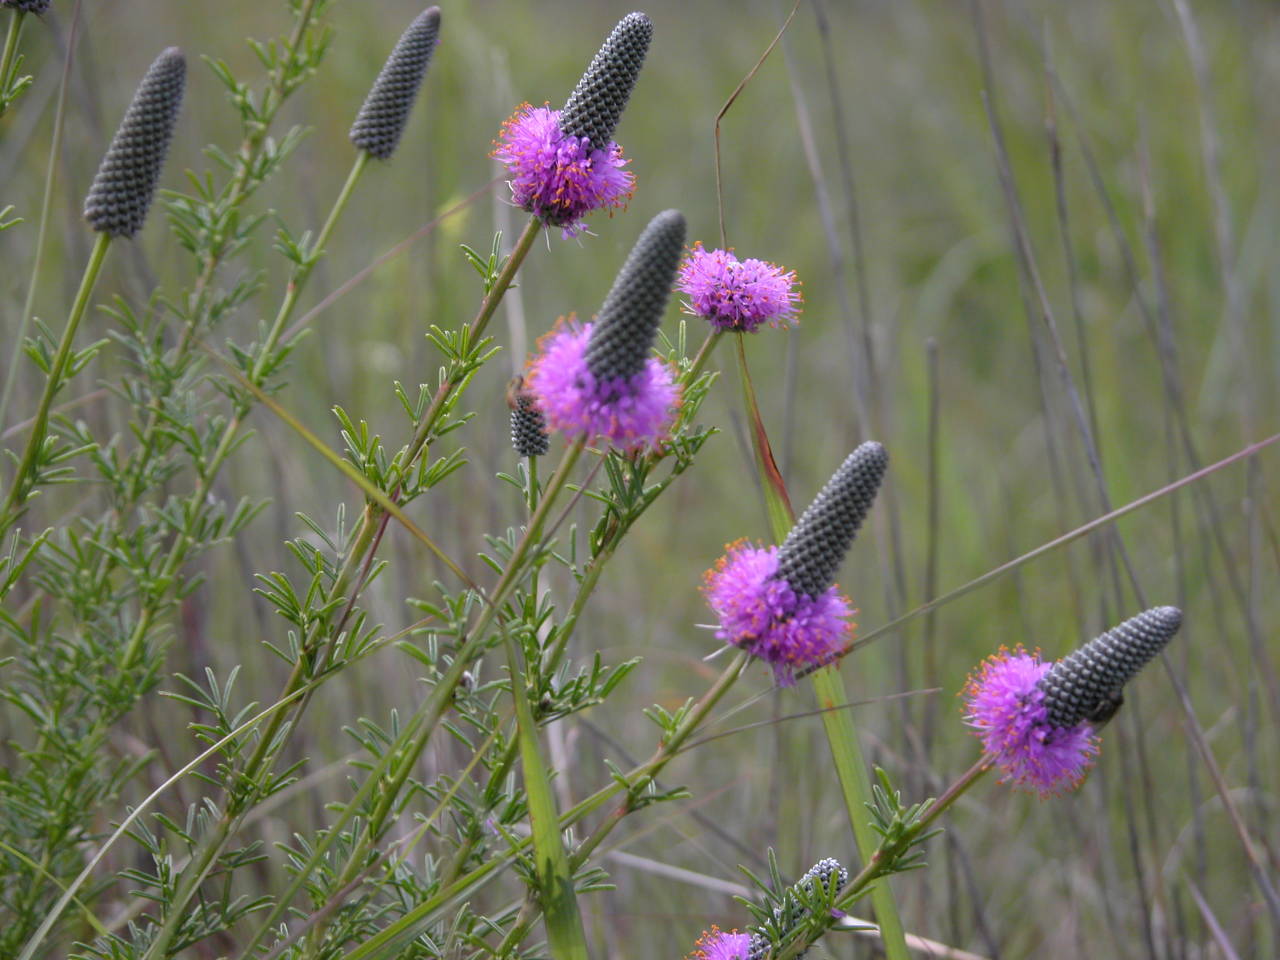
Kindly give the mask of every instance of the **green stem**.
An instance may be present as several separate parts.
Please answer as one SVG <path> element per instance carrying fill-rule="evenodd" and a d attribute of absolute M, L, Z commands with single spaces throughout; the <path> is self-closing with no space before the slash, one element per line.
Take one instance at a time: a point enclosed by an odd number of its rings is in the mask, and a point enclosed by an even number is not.
<path fill-rule="evenodd" d="M 344 868 L 334 885 L 341 888 L 358 873 L 368 852 L 381 834 L 403 786 L 452 700 L 453 691 L 475 655 L 483 647 L 489 627 L 509 592 L 519 580 L 520 570 L 531 548 L 538 540 L 554 502 L 564 486 L 585 445 L 585 439 L 580 439 L 568 448 L 545 490 L 523 538 L 514 552 L 477 622 L 455 654 L 449 668 L 435 685 L 430 696 L 406 723 L 400 736 L 369 771 L 358 795 L 345 805 L 342 813 L 313 853 L 312 859 L 318 861 L 341 834 L 348 820 L 363 808 L 376 786 L 380 797 L 373 811 L 366 819 L 365 829 L 349 854 Z M 273 922 L 307 878 L 307 872 L 301 869 L 285 896 L 280 898 L 268 922 Z M 389 769 L 393 759 L 399 765 L 393 770 Z"/>
<path fill-rule="evenodd" d="M 359 150 L 350 172 L 320 232 L 311 248 L 312 253 L 305 261 L 296 266 L 275 319 L 250 374 L 250 379 L 256 383 L 261 379 L 264 368 L 295 308 L 305 282 L 326 246 L 340 216 L 349 202 L 355 187 L 369 160 L 369 154 Z"/>
<path fill-rule="evenodd" d="M 473 344 L 480 338 L 527 255 L 541 227 L 542 221 L 536 217 L 531 217 L 500 273 L 487 293 L 476 316 L 471 322 L 468 329 L 468 341 Z M 459 381 L 450 378 L 440 385 L 408 446 L 407 463 L 411 466 L 432 434 L 451 394 L 459 385 Z M 383 526 L 388 522 L 384 514 L 380 519 Z"/>
<path fill-rule="evenodd" d="M 485 636 L 507 595 L 518 581 L 522 567 L 531 547 L 538 542 L 551 508 L 585 447 L 585 439 L 579 439 L 567 449 L 536 510 L 523 537 L 514 552 L 476 624 L 456 656 L 454 663 L 417 714 L 424 721 L 407 755 L 400 772 L 393 780 L 378 807 L 370 818 L 366 838 L 372 838 L 381 828 L 404 781 L 408 776 L 417 757 L 424 749 L 452 697 L 453 690 L 473 652 L 484 642 Z M 408 729 L 413 729 L 416 724 L 412 719 Z"/>
<path fill-rule="evenodd" d="M 822 719 L 859 853 L 864 864 L 871 864 L 879 844 L 878 837 L 870 823 L 866 804 L 873 796 L 870 778 L 857 734 L 842 678 L 837 664 L 817 670 L 810 679 L 822 715 Z M 872 889 L 872 898 L 886 954 L 891 960 L 906 960 L 908 956 L 904 931 L 892 891 L 886 882 Z"/>
<path fill-rule="evenodd" d="M 534 215 L 527 223 L 512 252 L 486 295 L 476 316 L 471 323 L 471 337 L 473 342 L 482 335 L 484 330 L 524 261 L 542 227 L 542 220 Z"/>
<path fill-rule="evenodd" d="M 45 180 L 31 275 L 18 329 L 13 345 L 2 394 L 0 394 L 0 427 L 4 425 L 16 377 L 19 357 L 23 354 L 20 347 L 25 338 L 33 311 L 35 295 L 43 259 L 45 241 L 51 208 L 53 190 L 65 123 L 67 94 L 69 89 L 69 76 L 78 25 L 78 5 L 67 44 L 67 57 L 63 71 L 55 114 L 53 131 L 46 168 Z M 9 52 L 7 39 L 3 63 L 0 67 L 0 78 L 6 75 Z M 19 22 L 24 15 L 23 11 L 16 11 L 9 31 L 14 32 L 13 24 Z"/>
<path fill-rule="evenodd" d="M 164 957 L 186 911 L 187 904 L 213 865 L 243 812 L 250 806 L 251 793 L 236 804 L 230 805 L 209 836 L 203 840 L 200 849 L 186 869 L 172 899 L 166 906 L 165 920 L 144 956 L 144 960 Z M 305 282 L 327 243 L 368 162 L 368 155 L 361 150 L 305 262 L 296 266 L 274 322 L 261 347 L 250 374 L 250 380 L 256 384 L 260 381 L 297 302 Z M 211 490 L 216 474 L 235 445 L 235 439 L 248 408 L 242 401 L 224 430 L 214 454 L 202 472 L 195 496 L 200 503 Z M 245 771 L 246 780 L 255 784 L 275 745 L 276 733 L 285 718 L 277 713 L 258 742 Z M 127 668 L 139 654 L 158 607 L 153 602 L 142 612 L 126 646 L 122 662 Z M 174 542 L 160 573 L 163 579 L 175 578 L 193 541 L 189 534 L 183 533 Z M 306 683 L 306 656 L 299 655 L 287 686 L 286 697 Z"/>
<path fill-rule="evenodd" d="M 740 650 L 707 692 L 696 702 L 673 732 L 662 742 L 652 758 L 628 775 L 626 779 L 630 785 L 629 795 L 608 819 L 580 845 L 573 858 L 575 868 L 583 864 L 603 840 L 633 808 L 632 795 L 657 778 L 668 763 L 679 754 L 681 745 L 695 732 L 715 706 L 731 688 L 744 671 L 751 657 Z M 601 792 L 568 811 L 575 822 L 613 793 Z"/>
<path fill-rule="evenodd" d="M 285 89 L 285 65 L 293 61 L 311 26 L 317 0 L 305 0 L 296 12 L 294 28 L 283 48 L 263 94 L 258 119 L 249 127 L 236 153 L 239 165 L 221 203 L 229 216 L 242 205 L 262 182 L 255 180 L 255 172 L 272 123 L 288 95 Z M 236 231 L 231 229 L 213 233 L 202 259 L 201 271 L 192 288 L 194 302 L 174 352 L 176 365 L 189 354 L 210 314 L 210 291 L 218 269 L 232 248 Z M 149 414 L 138 445 L 139 452 L 132 482 L 120 513 L 127 512 L 146 490 L 144 465 L 150 456 L 162 423 L 159 412 L 173 385 L 169 381 L 152 399 Z M 96 575 L 98 583 L 111 572 L 113 554 L 104 554 Z"/>
<path fill-rule="evenodd" d="M 540 751 L 536 724 L 529 701 L 527 685 L 514 644 L 508 633 L 504 638 L 508 663 L 511 691 L 516 713 L 520 749 L 538 882 L 538 901 L 541 906 L 551 954 L 557 960 L 588 960 L 585 933 L 573 884 L 572 869 L 559 826 L 559 818 L 547 768 Z"/>
<path fill-rule="evenodd" d="M 303 263 L 296 266 L 275 319 L 257 355 L 249 376 L 251 382 L 259 386 L 268 363 L 293 312 L 310 273 L 327 243 L 341 214 L 349 202 L 355 186 L 368 163 L 368 154 L 360 151 L 342 188 L 313 246 L 313 254 Z M 227 424 L 212 455 L 202 469 L 197 487 L 192 496 L 193 502 L 203 502 L 210 493 L 217 475 L 226 459 L 235 447 L 238 433 L 249 408 L 242 400 Z M 132 664 L 138 656 L 159 606 L 153 602 L 142 611 L 126 646 L 121 662 L 126 667 Z M 165 583 L 176 577 L 194 540 L 189 533 L 184 532 L 174 542 L 157 579 Z"/>
<path fill-rule="evenodd" d="M 7 530 L 15 520 L 30 492 L 27 488 L 46 437 L 49 410 L 54 396 L 60 387 L 71 352 L 76 331 L 86 311 L 112 238 L 104 232 L 98 234 L 43 390 L 27 444 L 14 477 L 0 520 L 0 532 Z"/>
<path fill-rule="evenodd" d="M 526 499 L 530 520 L 536 512 L 539 496 L 537 456 L 528 456 L 526 460 L 527 467 L 526 474 L 527 484 Z M 530 576 L 529 596 L 527 613 L 529 617 L 536 617 L 539 601 L 539 567 L 535 566 L 532 570 Z"/>
<path fill-rule="evenodd" d="M 868 819 L 867 805 L 873 798 L 870 779 L 838 665 L 834 664 L 814 671 L 811 681 L 838 776 L 846 809 L 863 863 L 868 863 L 878 847 L 878 839 Z M 753 449 L 775 541 L 782 544 L 795 521 L 795 516 L 781 474 L 774 461 L 755 396 L 745 355 L 744 335 L 739 333 L 737 339 L 737 358 L 746 412 L 752 427 Z M 886 883 L 871 891 L 886 955 L 891 960 L 909 960 L 904 932 L 892 891 Z"/>
<path fill-rule="evenodd" d="M 985 754 L 976 762 L 933 803 L 918 823 L 917 834 L 925 830 L 987 772 L 992 768 L 992 758 Z"/>
<path fill-rule="evenodd" d="M 749 422 L 753 452 L 771 528 L 777 540 L 780 544 L 794 523 L 795 515 L 783 479 L 775 461 L 759 409 L 746 359 L 744 342 L 745 334 L 738 332 L 736 339 L 736 356 L 744 408 Z"/>
<path fill-rule="evenodd" d="M 372 770 L 360 792 L 346 806 L 338 821 L 314 853 L 321 857 L 341 834 L 341 825 L 363 806 L 383 777 L 393 757 L 403 761 L 392 782 L 397 785 L 386 793 L 376 815 L 380 823 L 390 811 L 396 795 L 443 712 L 470 658 L 480 644 L 474 631 L 436 688 L 406 727 L 398 744 L 406 744 L 420 722 L 424 725 L 423 734 L 414 740 L 407 755 L 390 749 Z M 348 596 L 339 624 L 352 611 L 362 579 L 361 569 L 380 541 L 390 515 L 373 503 L 367 504 L 353 545 L 347 554 L 328 598 Z M 468 328 L 472 339 L 481 335 L 532 246 L 542 221 L 532 217 Z M 407 449 L 406 474 L 423 450 L 452 391 L 462 384 L 452 379 L 441 384 Z M 545 521 L 545 508 L 563 483 L 582 448 L 581 442 L 570 449 L 543 497 L 518 554 L 522 558 L 530 536 L 537 536 L 532 523 Z M 255 780 L 270 762 L 273 744 L 285 719 L 282 715 L 262 736 L 241 777 Z M 368 157 L 361 152 L 314 249 L 320 250 Z M 348 860 L 343 876 L 349 883 L 377 831 L 371 822 Z M 269 921 L 273 923 L 307 879 L 307 872 L 301 870 L 286 894 L 279 899 Z M 305 659 L 300 657 L 286 683 L 286 692 L 306 684 Z M 310 632 L 303 649 L 314 649 L 331 620 L 326 619 Z M 278 336 L 289 319 L 284 304 L 271 330 Z M 501 602 L 507 577 L 503 576 L 486 612 Z M 218 847 L 225 843 L 234 824 L 224 815 L 227 831 L 214 835 Z M 289 310 L 297 301 L 297 292 L 291 282 Z M 292 714 L 294 724 L 308 701 L 302 702 Z M 260 370 L 266 347 L 254 369 Z M 393 500 L 399 496 L 398 488 L 392 494 Z M 237 427 L 238 417 L 228 428 Z"/>
<path fill-rule="evenodd" d="M 957 780 L 936 800 L 931 803 L 928 809 L 911 830 L 891 849 L 877 845 L 874 853 L 865 859 L 864 867 L 842 888 L 833 905 L 840 910 L 848 909 L 867 892 L 868 888 L 882 878 L 901 854 L 910 848 L 917 837 L 926 832 L 931 824 L 954 803 L 991 768 L 990 756 L 984 755 Z M 820 933 L 794 941 L 777 954 L 776 960 L 795 960 L 816 941 Z M 884 883 L 870 889 L 873 897 L 878 890 L 887 889 Z M 883 921 L 880 931 L 884 939 Z M 888 953 L 888 942 L 885 938 L 886 953 Z"/>
<path fill-rule="evenodd" d="M 8 104 L 8 95 L 11 79 L 10 74 L 14 69 L 17 53 L 18 44 L 22 28 L 26 15 L 25 11 L 14 9 L 6 35 L 3 52 L 0 56 L 0 117 L 6 112 Z"/>
<path fill-rule="evenodd" d="M 446 904 L 475 887 L 509 862 L 506 858 L 495 858 L 481 865 L 415 907 L 396 921 L 345 955 L 342 960 L 362 960 L 367 957 L 386 955 L 383 948 L 407 936 Z M 745 653 L 739 652 L 713 685 L 694 706 L 684 720 L 649 760 L 629 771 L 624 779 L 631 789 L 637 789 L 658 775 L 668 762 L 680 753 L 679 748 L 695 730 L 743 672 L 751 658 Z M 603 807 L 611 799 L 628 787 L 614 777 L 608 785 L 576 804 L 559 817 L 560 829 L 568 829 Z M 628 800 L 576 851 L 571 861 L 576 869 L 631 808 Z M 516 855 L 532 843 L 529 837 L 515 842 L 511 853 Z M 340 824 L 330 829 L 341 830 Z"/>
<path fill-rule="evenodd" d="M 714 350 L 724 335 L 724 331 L 717 329 L 710 333 L 704 341 L 697 354 L 689 371 L 685 374 L 683 381 L 687 384 L 692 383 L 698 378 Z"/>

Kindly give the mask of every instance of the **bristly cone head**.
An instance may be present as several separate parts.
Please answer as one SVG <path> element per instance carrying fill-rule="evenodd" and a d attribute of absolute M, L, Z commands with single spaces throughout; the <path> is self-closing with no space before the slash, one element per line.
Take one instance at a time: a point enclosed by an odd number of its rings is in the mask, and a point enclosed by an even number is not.
<path fill-rule="evenodd" d="M 170 47 L 160 54 L 147 71 L 102 161 L 85 201 L 84 216 L 96 231 L 119 237 L 132 237 L 143 225 L 157 185 L 182 101 L 186 72 L 185 57 L 177 47 Z"/>
<path fill-rule="evenodd" d="M 806 886 L 816 880 L 824 886 L 829 885 L 829 878 L 834 873 L 839 874 L 838 886 L 843 887 L 849 883 L 849 873 L 835 858 L 823 858 L 813 865 L 797 882 L 797 886 Z"/>
<path fill-rule="evenodd" d="M 599 381 L 633 377 L 642 370 L 661 322 L 672 289 L 675 273 L 682 255 L 686 229 L 685 219 L 678 210 L 667 210 L 654 217 L 644 229 L 618 274 L 596 319 L 586 354 L 586 363 L 591 374 Z"/>
<path fill-rule="evenodd" d="M 405 29 L 374 82 L 351 128 L 349 136 L 356 147 L 379 159 L 389 159 L 397 147 L 438 39 L 441 15 L 438 7 L 432 6 L 425 10 Z"/>
<path fill-rule="evenodd" d="M 822 489 L 799 519 L 779 549 L 778 578 L 786 581 L 799 594 L 815 598 L 829 588 L 875 498 L 888 464 L 888 454 L 880 443 L 866 442 L 855 449 Z"/>
<path fill-rule="evenodd" d="M 511 410 L 510 419 L 512 444 L 517 454 L 522 457 L 543 456 L 549 451 L 548 427 L 545 416 L 537 406 L 535 398 L 524 386 L 522 377 L 516 377 L 508 391 L 509 406 Z"/>
<path fill-rule="evenodd" d="M 567 134 L 590 139 L 592 147 L 597 150 L 607 149 L 623 113 L 644 61 L 653 31 L 652 21 L 642 12 L 632 12 L 622 19 L 604 42 L 570 95 L 560 114 L 560 128 Z"/>
<path fill-rule="evenodd" d="M 1053 666 L 1037 685 L 1043 690 L 1049 722 L 1058 727 L 1068 727 L 1086 721 L 1097 723 L 1105 722 L 1117 706 L 1119 692 L 1176 634 L 1182 622 L 1182 612 L 1176 607 L 1164 606 L 1150 609 L 1120 624 L 1080 648 Z"/>
<path fill-rule="evenodd" d="M 0 7 L 8 7 L 21 12 L 37 15 L 44 14 L 51 4 L 51 0 L 0 0 Z"/>

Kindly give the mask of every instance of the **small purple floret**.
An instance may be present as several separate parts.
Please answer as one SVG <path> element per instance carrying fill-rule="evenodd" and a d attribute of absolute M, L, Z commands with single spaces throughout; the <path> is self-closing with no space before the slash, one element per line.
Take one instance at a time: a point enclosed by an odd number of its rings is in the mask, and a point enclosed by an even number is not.
<path fill-rule="evenodd" d="M 567 135 L 561 130 L 558 120 L 561 111 L 524 104 L 504 125 L 492 155 L 507 166 L 514 202 L 523 209 L 540 217 L 548 224 L 561 227 L 565 237 L 575 236 L 584 229 L 582 218 L 597 208 L 624 208 L 634 188 L 634 176 L 623 168 L 629 161 L 623 158 L 621 147 L 611 140 L 604 150 L 593 149 L 589 138 Z"/>
<path fill-rule="evenodd" d="M 1096 755 L 1098 742 L 1089 723 L 1082 723 L 1063 728 L 1050 724 L 1043 691 L 1036 684 L 1054 666 L 1019 647 L 1012 652 L 1003 649 L 985 660 L 966 686 L 966 719 L 1004 774 L 1001 781 L 1048 796 L 1079 786 Z"/>
<path fill-rule="evenodd" d="M 696 942 L 694 950 L 687 956 L 685 960 L 747 960 L 750 948 L 750 935 L 733 932 L 724 932 L 713 926 L 710 931 L 704 931 Z"/>
<path fill-rule="evenodd" d="M 796 593 L 786 581 L 776 578 L 778 547 L 757 547 L 742 539 L 728 546 L 726 555 L 704 576 L 703 593 L 720 622 L 715 636 L 771 664 L 779 686 L 793 686 L 796 668 L 829 662 L 839 654 L 851 636 L 853 607 L 834 585 L 816 598 Z"/>
<path fill-rule="evenodd" d="M 731 251 L 720 249 L 707 251 L 698 242 L 680 268 L 677 288 L 691 298 L 685 305 L 689 312 L 706 319 L 719 329 L 755 332 L 764 322 L 776 327 L 794 326 L 801 301 L 796 274 L 764 261 L 752 258 L 740 261 Z"/>
<path fill-rule="evenodd" d="M 585 355 L 593 324 L 579 325 L 572 320 L 560 323 L 541 341 L 542 353 L 532 361 L 527 382 L 550 428 L 570 436 L 605 437 L 614 446 L 626 451 L 659 444 L 668 437 L 680 397 L 668 366 L 656 358 L 650 357 L 639 374 L 597 381 L 588 368 Z"/>

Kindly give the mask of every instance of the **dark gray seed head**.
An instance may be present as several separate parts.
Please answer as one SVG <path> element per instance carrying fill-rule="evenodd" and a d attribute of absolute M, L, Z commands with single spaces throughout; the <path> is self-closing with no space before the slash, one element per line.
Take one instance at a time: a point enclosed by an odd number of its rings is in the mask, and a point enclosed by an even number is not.
<path fill-rule="evenodd" d="M 610 34 L 573 90 L 560 114 L 559 123 L 562 131 L 573 136 L 590 138 L 593 148 L 603 150 L 612 139 L 644 61 L 653 31 L 652 21 L 643 13 L 633 12 L 622 19 Z"/>
<path fill-rule="evenodd" d="M 441 14 L 438 7 L 433 6 L 423 11 L 404 31 L 373 84 L 351 128 L 349 136 L 356 147 L 379 159 L 389 159 L 397 147 L 438 38 Z"/>
<path fill-rule="evenodd" d="M 119 237 L 132 237 L 143 225 L 157 185 L 182 100 L 186 71 L 185 57 L 177 47 L 170 47 L 160 54 L 147 71 L 103 159 L 85 200 L 84 216 L 96 231 Z"/>
<path fill-rule="evenodd" d="M 1045 694 L 1044 704 L 1048 711 L 1048 721 L 1056 727 L 1069 727 L 1085 721 L 1099 725 L 1109 719 L 1121 703 L 1120 691 L 1169 641 L 1179 630 L 1182 620 L 1181 611 L 1176 607 L 1164 606 L 1150 609 L 1120 624 L 1075 651 L 1048 671 L 1038 684 Z"/>
<path fill-rule="evenodd" d="M 829 885 L 829 878 L 834 873 L 839 875 L 838 885 L 840 889 L 849 882 L 849 873 L 835 858 L 823 858 L 816 863 L 797 881 L 797 886 L 804 887 L 810 885 L 815 879 L 825 887 Z"/>
<path fill-rule="evenodd" d="M 23 12 L 37 15 L 42 14 L 49 8 L 52 0 L 0 0 L 0 7 L 8 7 Z"/>
<path fill-rule="evenodd" d="M 813 597 L 819 596 L 833 584 L 836 574 L 874 500 L 888 464 L 888 454 L 878 442 L 865 442 L 855 449 L 825 485 L 791 530 L 779 551 L 777 577 L 787 581 L 797 593 Z"/>
<path fill-rule="evenodd" d="M 537 407 L 533 396 L 523 389 L 522 378 L 517 377 L 509 390 L 511 437 L 514 448 L 518 455 L 525 457 L 545 455 L 549 449 L 549 439 L 544 415 Z"/>
<path fill-rule="evenodd" d="M 793 890 L 811 890 L 815 883 L 820 883 L 825 888 L 830 882 L 830 878 L 833 874 L 838 876 L 837 888 L 845 886 L 849 880 L 849 873 L 835 858 L 824 858 L 816 863 L 795 883 Z M 807 911 L 797 904 L 795 911 L 783 916 L 775 912 L 773 919 L 776 926 L 785 933 L 791 930 L 802 921 Z M 768 955 L 769 943 L 767 938 L 758 933 L 752 935 L 749 947 L 747 960 L 760 960 Z M 802 952 L 798 957 L 803 957 L 806 952 Z"/>
<path fill-rule="evenodd" d="M 586 365 L 597 381 L 632 376 L 640 372 L 648 356 L 667 305 L 678 265 L 682 256 L 686 230 L 685 219 L 678 210 L 667 210 L 654 217 L 644 229 L 617 276 L 596 319 L 586 353 Z"/>

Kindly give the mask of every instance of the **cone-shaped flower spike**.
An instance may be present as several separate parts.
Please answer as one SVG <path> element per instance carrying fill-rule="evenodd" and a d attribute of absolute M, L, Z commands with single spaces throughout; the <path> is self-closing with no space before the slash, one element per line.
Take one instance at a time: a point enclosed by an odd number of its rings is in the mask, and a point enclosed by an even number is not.
<path fill-rule="evenodd" d="M 668 300 L 685 236 L 685 219 L 678 211 L 668 210 L 654 217 L 641 234 L 615 280 L 595 321 L 581 326 L 571 322 L 561 322 L 541 341 L 542 353 L 530 364 L 529 385 L 550 427 L 572 436 L 603 437 L 616 446 L 628 450 L 658 444 L 668 435 L 679 396 L 668 366 L 650 354 Z"/>
<path fill-rule="evenodd" d="M 1182 613 L 1177 607 L 1163 606 L 1150 609 L 1118 625 L 1072 653 L 1051 668 L 1038 685 L 1043 692 L 1048 722 L 1056 727 L 1067 727 L 1086 721 L 1097 727 L 1109 720 L 1122 703 L 1121 689 L 1164 648 L 1181 627 Z"/>
<path fill-rule="evenodd" d="M 868 442 L 859 446 L 844 462 L 801 516 L 781 546 L 778 561 L 778 578 L 785 580 L 799 593 L 816 598 L 830 586 L 876 496 L 888 464 L 888 454 L 880 443 Z"/>
<path fill-rule="evenodd" d="M 551 225 L 561 227 L 566 238 L 584 230 L 583 218 L 594 209 L 624 207 L 635 184 L 619 146 L 611 139 L 631 94 L 652 37 L 653 23 L 641 12 L 625 16 L 607 38 L 561 111 L 523 104 L 504 125 L 492 156 L 507 165 L 514 203 Z"/>
<path fill-rule="evenodd" d="M 1122 687 L 1169 642 L 1181 625 L 1181 612 L 1175 607 L 1158 607 L 1144 612 L 1101 635 L 1060 662 L 1044 662 L 1038 655 L 1017 647 L 1012 651 L 1003 649 L 985 660 L 966 685 L 966 719 L 1003 773 L 1002 781 L 1046 795 L 1067 791 L 1082 782 L 1098 751 L 1096 731 L 1120 707 Z"/>
<path fill-rule="evenodd" d="M 42 14 L 49 8 L 52 0 L 0 0 L 0 7 L 8 7 L 23 12 L 37 15 Z"/>
<path fill-rule="evenodd" d="M 844 646 L 851 633 L 852 605 L 833 583 L 836 572 L 872 504 L 887 467 L 888 455 L 880 444 L 867 441 L 850 454 L 801 517 L 781 547 L 760 548 L 742 540 L 728 546 L 727 554 L 705 575 L 703 592 L 720 622 L 716 636 L 770 663 L 780 684 L 792 685 L 796 668 L 829 662 Z"/>
<path fill-rule="evenodd" d="M 523 457 L 542 456 L 548 452 L 549 442 L 545 417 L 537 407 L 535 399 L 524 387 L 522 377 L 516 377 L 508 391 L 512 445 L 518 455 Z"/>
<path fill-rule="evenodd" d="M 431 6 L 417 16 L 405 30 L 382 67 L 351 128 L 349 136 L 355 146 L 380 159 L 389 159 L 398 145 L 438 39 L 441 15 L 439 7 Z"/>
<path fill-rule="evenodd" d="M 159 179 L 183 96 L 186 71 L 185 57 L 177 47 L 170 47 L 160 54 L 147 71 L 103 159 L 85 200 L 84 215 L 95 230 L 117 237 L 133 237 L 143 225 Z"/>
<path fill-rule="evenodd" d="M 621 20 L 606 39 L 570 95 L 559 116 L 560 128 L 566 135 L 587 138 L 594 150 L 606 150 L 620 121 L 644 62 L 653 32 L 652 22 L 643 12 L 632 12 Z"/>

